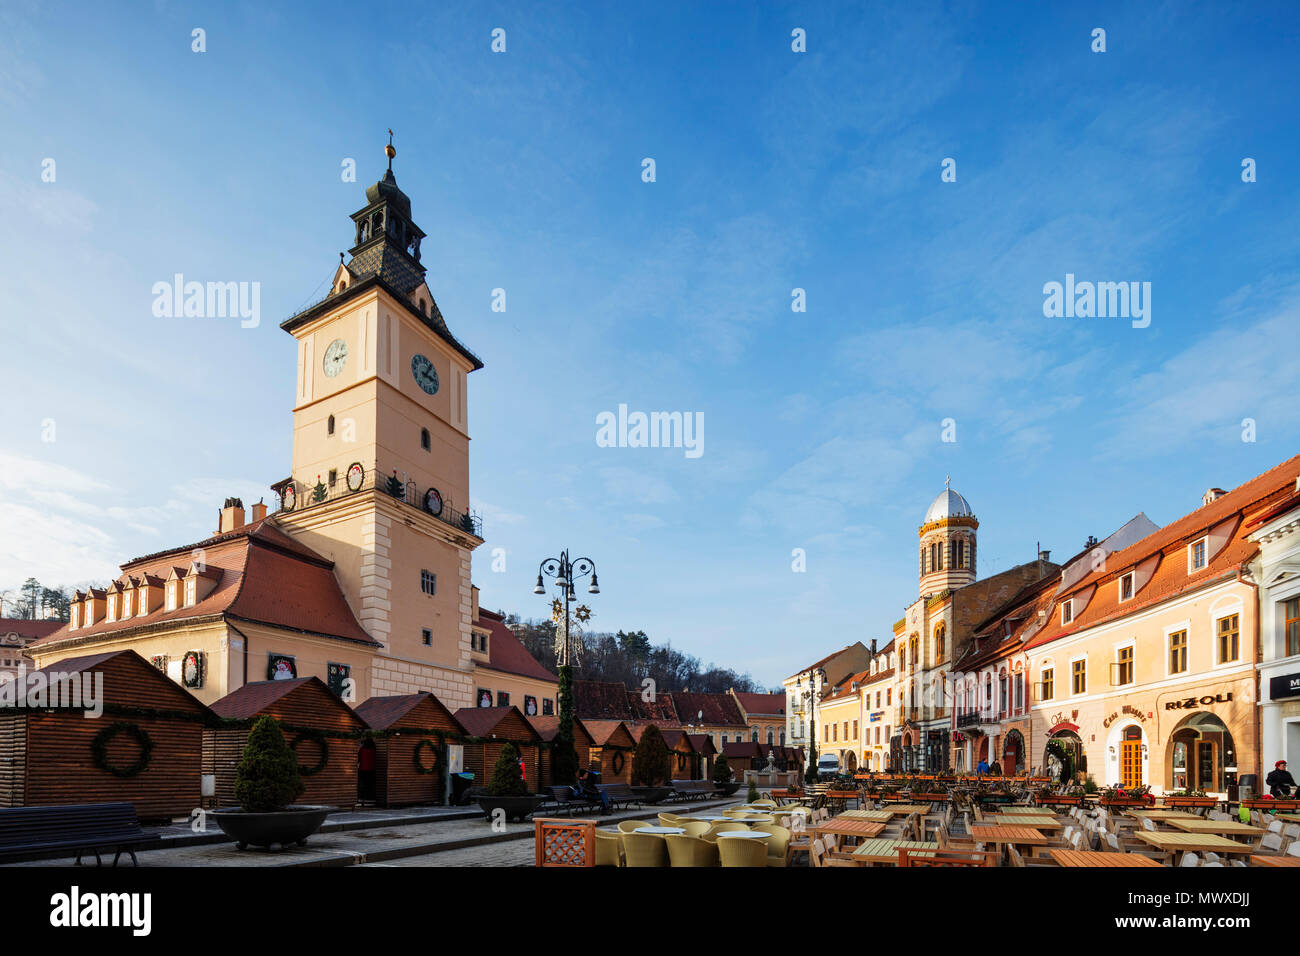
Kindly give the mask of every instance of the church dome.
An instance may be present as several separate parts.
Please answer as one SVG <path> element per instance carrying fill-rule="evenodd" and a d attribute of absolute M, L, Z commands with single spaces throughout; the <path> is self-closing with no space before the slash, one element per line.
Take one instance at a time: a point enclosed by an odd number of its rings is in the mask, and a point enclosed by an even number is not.
<path fill-rule="evenodd" d="M 957 517 L 973 517 L 973 511 L 964 497 L 948 487 L 934 499 L 927 511 L 923 524 L 927 524 L 942 519 Z"/>

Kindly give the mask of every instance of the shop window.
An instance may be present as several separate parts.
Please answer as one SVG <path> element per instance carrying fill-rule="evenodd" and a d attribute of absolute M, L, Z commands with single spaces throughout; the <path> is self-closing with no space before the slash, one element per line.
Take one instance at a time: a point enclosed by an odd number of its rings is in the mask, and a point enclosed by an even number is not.
<path fill-rule="evenodd" d="M 1169 639 L 1169 674 L 1185 673 L 1187 669 L 1187 633 L 1184 629 L 1170 634 Z"/>
<path fill-rule="evenodd" d="M 1239 653 L 1239 638 L 1238 615 L 1234 614 L 1220 619 L 1217 624 L 1217 631 L 1218 663 L 1225 663 L 1237 661 Z"/>

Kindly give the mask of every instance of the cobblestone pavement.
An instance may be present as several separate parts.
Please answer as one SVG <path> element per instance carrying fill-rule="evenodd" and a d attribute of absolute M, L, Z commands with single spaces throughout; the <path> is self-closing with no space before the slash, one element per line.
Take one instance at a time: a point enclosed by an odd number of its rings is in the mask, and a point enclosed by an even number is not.
<path fill-rule="evenodd" d="M 496 830 L 479 815 L 472 819 L 448 820 L 401 825 L 386 823 L 369 828 L 316 833 L 306 846 L 274 851 L 238 850 L 232 842 L 209 843 L 137 852 L 140 867 L 273 867 L 383 865 L 420 866 L 508 866 L 533 865 L 533 823 L 510 823 Z M 736 798 L 687 806 L 655 807 L 619 812 L 597 819 L 603 828 L 629 819 L 654 820 L 659 809 L 687 813 L 736 804 Z M 71 865 L 71 858 L 13 863 L 14 867 L 55 867 Z"/>

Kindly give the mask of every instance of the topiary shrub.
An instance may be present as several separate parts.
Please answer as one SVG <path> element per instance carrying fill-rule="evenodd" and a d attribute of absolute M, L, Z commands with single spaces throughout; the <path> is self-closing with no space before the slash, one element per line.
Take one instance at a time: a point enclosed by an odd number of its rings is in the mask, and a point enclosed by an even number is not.
<path fill-rule="evenodd" d="M 669 782 L 671 771 L 669 750 L 658 727 L 651 723 L 645 729 L 635 749 L 635 764 L 633 772 L 633 783 L 642 786 L 658 786 Z"/>
<path fill-rule="evenodd" d="M 290 805 L 304 790 L 299 771 L 297 757 L 286 743 L 277 722 L 269 716 L 263 716 L 256 721 L 249 736 L 236 772 L 235 795 L 244 811 L 254 813 L 279 811 Z"/>
<path fill-rule="evenodd" d="M 719 754 L 713 767 L 712 778 L 715 783 L 727 783 L 731 781 L 732 776 L 732 772 L 725 754 Z"/>
<path fill-rule="evenodd" d="M 522 796 L 527 794 L 527 788 L 520 767 L 520 753 L 513 743 L 506 742 L 493 770 L 488 787 L 489 796 Z"/>

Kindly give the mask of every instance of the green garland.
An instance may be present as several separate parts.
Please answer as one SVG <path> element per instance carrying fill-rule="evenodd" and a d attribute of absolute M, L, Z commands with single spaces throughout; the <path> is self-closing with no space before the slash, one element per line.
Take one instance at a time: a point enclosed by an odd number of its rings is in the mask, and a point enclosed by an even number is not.
<path fill-rule="evenodd" d="M 304 740 L 310 740 L 318 744 L 322 753 L 319 763 L 312 767 L 304 767 L 300 764 L 298 769 L 301 775 L 308 776 L 316 774 L 322 771 L 328 763 L 329 755 L 328 744 L 325 734 L 316 730 L 305 729 L 298 732 L 290 745 L 296 756 L 298 744 Z"/>
<path fill-rule="evenodd" d="M 426 775 L 432 775 L 440 769 L 439 748 L 433 741 L 427 738 L 423 738 L 416 743 L 413 754 L 413 762 L 417 772 Z M 434 757 L 432 766 L 425 767 L 421 761 L 421 754 L 424 749 L 431 751 Z"/>
<path fill-rule="evenodd" d="M 91 742 L 92 758 L 95 766 L 118 777 L 125 778 L 135 777 L 146 769 L 150 762 L 154 744 L 148 733 L 137 724 L 119 721 L 112 724 L 97 734 Z M 109 741 L 120 733 L 127 733 L 134 737 L 140 747 L 140 754 L 135 763 L 127 767 L 115 767 L 109 763 L 107 749 Z"/>

